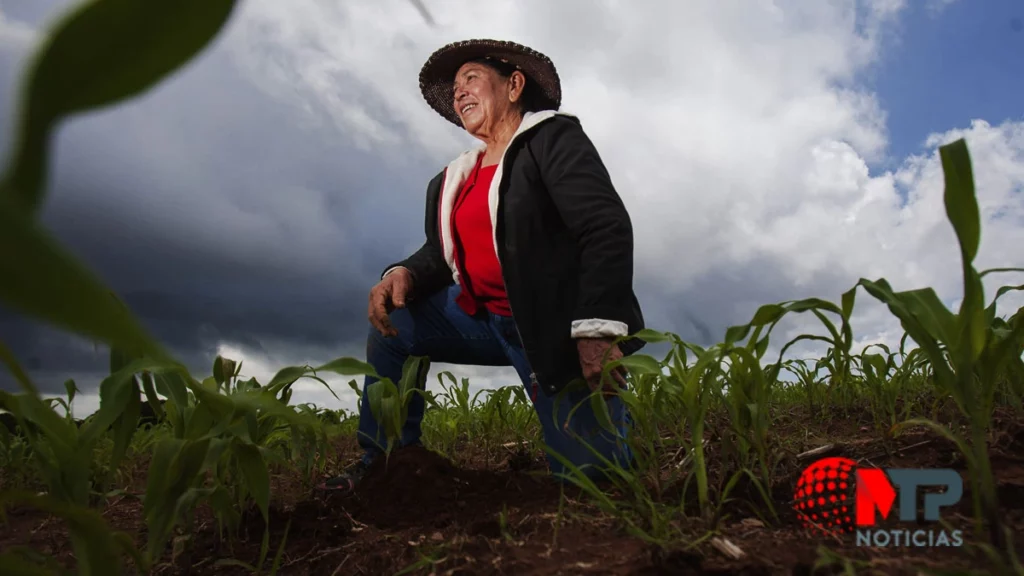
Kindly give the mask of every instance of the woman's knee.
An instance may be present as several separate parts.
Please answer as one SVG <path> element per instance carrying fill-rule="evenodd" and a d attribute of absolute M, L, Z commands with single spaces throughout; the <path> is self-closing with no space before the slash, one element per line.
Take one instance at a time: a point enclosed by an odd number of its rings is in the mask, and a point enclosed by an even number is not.
<path fill-rule="evenodd" d="M 393 354 L 407 355 L 411 353 L 413 325 L 408 310 L 396 310 L 390 314 L 391 322 L 399 334 L 393 336 L 389 336 L 382 333 L 371 323 L 367 321 L 367 357 L 371 358 L 380 351 L 386 351 Z"/>

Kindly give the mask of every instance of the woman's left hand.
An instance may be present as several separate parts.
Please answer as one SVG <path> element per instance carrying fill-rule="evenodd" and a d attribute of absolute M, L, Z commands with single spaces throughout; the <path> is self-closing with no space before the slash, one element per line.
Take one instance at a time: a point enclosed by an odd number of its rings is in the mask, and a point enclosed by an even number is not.
<path fill-rule="evenodd" d="M 608 362 L 620 359 L 624 356 L 612 338 L 579 338 L 576 343 L 583 375 L 591 389 L 596 392 L 601 386 L 601 378 L 606 352 Z M 626 387 L 625 369 L 620 366 L 610 372 L 610 376 L 622 387 Z M 617 394 L 612 383 L 606 383 L 603 393 L 608 396 Z"/>

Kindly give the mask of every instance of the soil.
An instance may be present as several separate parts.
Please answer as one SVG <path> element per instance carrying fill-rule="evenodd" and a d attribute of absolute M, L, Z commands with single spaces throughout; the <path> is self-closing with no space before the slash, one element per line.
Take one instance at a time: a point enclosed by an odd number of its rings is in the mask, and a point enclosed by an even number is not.
<path fill-rule="evenodd" d="M 300 480 L 282 474 L 274 478 L 274 504 L 270 517 L 268 568 L 288 528 L 278 575 L 370 575 L 399 573 L 480 575 L 501 574 L 530 575 L 583 574 L 634 575 L 681 574 L 840 574 L 841 564 L 813 572 L 822 545 L 840 557 L 856 562 L 857 573 L 917 574 L 926 569 L 978 569 L 988 564 L 976 547 L 888 548 L 857 547 L 855 540 L 809 533 L 790 506 L 799 474 L 814 458 L 798 460 L 795 454 L 830 443 L 837 444 L 827 455 L 839 455 L 876 467 L 955 468 L 964 473 L 965 493 L 955 513 L 946 512 L 944 518 L 970 535 L 971 489 L 963 461 L 951 443 L 925 432 L 914 432 L 883 443 L 869 419 L 846 414 L 826 421 L 793 414 L 775 426 L 774 434 L 787 439 L 788 456 L 772 490 L 781 519 L 767 526 L 743 507 L 730 508 L 731 514 L 719 523 L 716 534 L 742 551 L 740 559 L 729 558 L 707 539 L 694 549 L 662 549 L 626 532 L 618 522 L 599 513 L 579 490 L 560 486 L 549 477 L 542 456 L 505 449 L 507 457 L 501 464 L 483 465 L 489 459 L 466 446 L 458 465 L 421 447 L 396 451 L 387 462 L 377 462 L 354 493 L 308 493 Z M 156 574 L 249 574 L 246 568 L 221 563 L 226 558 L 257 564 L 265 525 L 258 512 L 246 512 L 239 537 L 231 545 L 219 538 L 216 521 L 201 508 L 194 530 L 177 538 L 178 557 L 155 568 Z M 1015 530 L 1017 550 L 1024 550 L 1024 418 L 1001 412 L 990 447 L 1004 521 Z M 73 562 L 62 523 L 30 510 L 10 510 L 7 526 L 0 526 L 0 550 L 26 545 L 72 566 Z M 135 536 L 140 547 L 146 541 L 141 502 L 131 497 L 111 498 L 103 514 L 112 526 Z M 697 539 L 708 533 L 698 521 L 680 517 L 677 522 Z M 354 443 L 344 439 L 339 446 L 340 464 L 357 457 Z M 137 467 L 140 475 L 133 484 L 144 488 L 144 467 Z"/>

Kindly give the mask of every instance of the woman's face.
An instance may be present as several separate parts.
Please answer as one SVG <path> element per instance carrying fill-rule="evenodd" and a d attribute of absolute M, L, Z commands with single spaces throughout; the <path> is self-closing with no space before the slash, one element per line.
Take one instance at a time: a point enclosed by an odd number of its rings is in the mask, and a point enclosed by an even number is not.
<path fill-rule="evenodd" d="M 480 138 L 489 134 L 498 121 L 506 117 L 516 105 L 513 99 L 518 99 L 514 84 L 513 78 L 503 78 L 493 69 L 480 63 L 470 62 L 462 66 L 456 74 L 454 85 L 454 108 L 467 132 Z"/>

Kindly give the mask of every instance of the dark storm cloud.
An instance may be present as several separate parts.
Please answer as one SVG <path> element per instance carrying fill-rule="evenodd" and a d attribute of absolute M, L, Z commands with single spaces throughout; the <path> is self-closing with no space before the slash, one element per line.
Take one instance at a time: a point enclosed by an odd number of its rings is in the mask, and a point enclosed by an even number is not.
<path fill-rule="evenodd" d="M 303 350 L 338 350 L 331 356 L 358 354 L 366 331 L 366 293 L 384 265 L 401 258 L 422 242 L 423 192 L 427 181 L 440 169 L 414 147 L 396 152 L 360 151 L 324 110 L 306 109 L 267 96 L 241 74 L 226 52 L 217 45 L 148 95 L 118 107 L 74 119 L 63 126 L 58 137 L 44 220 L 59 238 L 119 292 L 150 329 L 198 374 L 208 374 L 215 349 L 222 340 L 281 357 L 282 348 L 304 356 Z M 766 260 L 723 274 L 704 275 L 679 295 L 637 279 L 637 289 L 649 326 L 704 345 L 720 341 L 726 327 L 748 321 L 758 305 L 793 297 L 793 286 Z M 94 388 L 107 366 L 106 349 L 0 310 L 0 339 L 10 344 L 47 392 L 62 392 L 63 375 L 89 375 L 78 382 L 84 392 Z M 0 124 L 5 154 L 12 119 L 13 99 L 25 54 L 0 50 Z M 1 8 L 9 17 L 35 24 L 54 15 L 57 2 L 5 2 Z M 5 371 L 0 371 L 0 388 L 14 387 Z M 659 346 L 646 351 L 660 356 Z"/>
<path fill-rule="evenodd" d="M 264 340 L 322 347 L 348 348 L 365 336 L 366 294 L 384 265 L 404 256 L 423 237 L 421 201 L 426 181 L 438 170 L 409 151 L 398 171 L 374 154 L 356 149 L 328 118 L 267 97 L 239 72 L 226 53 L 217 46 L 148 95 L 115 108 L 72 119 L 62 127 L 56 140 L 44 221 L 65 245 L 101 275 L 126 301 L 149 328 L 191 366 L 205 373 L 220 339 L 258 350 Z M 0 335 L 34 373 L 102 372 L 107 366 L 106 350 L 0 309 Z M 0 126 L 4 127 L 2 153 L 7 155 L 17 87 L 26 53 L 0 50 Z M 2 6 L 8 17 L 35 24 L 54 15 L 53 6 L 30 10 L 29 3 Z M 59 380 L 49 379 L 45 385 L 50 391 L 61 391 Z M 0 379 L 4 389 L 13 387 L 5 373 Z"/>

